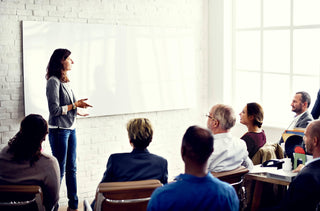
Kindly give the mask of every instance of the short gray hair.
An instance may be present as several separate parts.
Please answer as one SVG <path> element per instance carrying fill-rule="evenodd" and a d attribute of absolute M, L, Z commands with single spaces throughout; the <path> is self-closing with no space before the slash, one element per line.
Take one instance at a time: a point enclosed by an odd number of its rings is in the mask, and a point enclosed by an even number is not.
<path fill-rule="evenodd" d="M 217 104 L 219 105 L 216 105 L 214 110 L 212 114 L 214 118 L 216 118 L 219 122 L 221 128 L 225 130 L 229 130 L 230 129 L 234 126 L 236 121 L 236 117 L 234 111 L 230 106 L 221 104 Z"/>

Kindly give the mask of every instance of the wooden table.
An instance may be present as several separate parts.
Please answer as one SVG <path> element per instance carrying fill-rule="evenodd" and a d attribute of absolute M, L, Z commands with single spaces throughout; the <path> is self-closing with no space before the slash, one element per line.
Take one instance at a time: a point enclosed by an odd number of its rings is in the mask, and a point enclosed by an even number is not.
<path fill-rule="evenodd" d="M 255 184 L 253 196 L 251 208 L 251 211 L 255 211 L 259 209 L 261 198 L 261 197 L 263 190 L 263 182 L 279 185 L 287 186 L 291 183 L 289 182 L 277 179 L 272 178 L 268 178 L 265 173 L 249 173 L 245 175 L 245 179 L 255 181 Z"/>

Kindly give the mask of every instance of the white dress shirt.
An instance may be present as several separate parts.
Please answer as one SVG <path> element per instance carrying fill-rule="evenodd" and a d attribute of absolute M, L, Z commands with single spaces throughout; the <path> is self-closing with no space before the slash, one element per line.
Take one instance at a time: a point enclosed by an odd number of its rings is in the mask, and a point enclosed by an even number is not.
<path fill-rule="evenodd" d="M 238 138 L 232 136 L 231 133 L 222 133 L 214 135 L 214 150 L 209 158 L 208 163 L 208 170 L 212 172 L 216 172 L 227 171 L 232 170 L 237 168 L 241 165 L 251 170 L 253 168 L 253 164 L 250 158 L 249 159 L 246 143 L 242 140 Z"/>

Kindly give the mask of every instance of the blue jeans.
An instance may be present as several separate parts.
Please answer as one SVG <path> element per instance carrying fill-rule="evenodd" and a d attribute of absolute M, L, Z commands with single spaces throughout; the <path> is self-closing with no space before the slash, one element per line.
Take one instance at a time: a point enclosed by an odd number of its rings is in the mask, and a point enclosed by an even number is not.
<path fill-rule="evenodd" d="M 76 136 L 76 130 L 62 129 L 49 129 L 49 140 L 53 156 L 55 156 L 59 162 L 60 172 L 60 184 L 63 178 L 65 172 L 66 174 L 66 181 L 68 201 L 68 206 L 73 209 L 77 209 L 78 207 L 77 185 L 76 176 L 76 147 L 77 143 Z"/>

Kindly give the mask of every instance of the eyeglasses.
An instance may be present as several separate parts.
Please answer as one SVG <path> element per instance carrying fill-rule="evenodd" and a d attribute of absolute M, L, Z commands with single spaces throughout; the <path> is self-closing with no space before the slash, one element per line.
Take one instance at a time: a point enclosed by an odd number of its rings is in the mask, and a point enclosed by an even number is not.
<path fill-rule="evenodd" d="M 210 116 L 210 113 L 208 113 L 204 115 L 212 120 L 216 120 L 214 117 Z"/>

